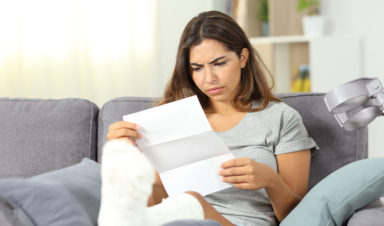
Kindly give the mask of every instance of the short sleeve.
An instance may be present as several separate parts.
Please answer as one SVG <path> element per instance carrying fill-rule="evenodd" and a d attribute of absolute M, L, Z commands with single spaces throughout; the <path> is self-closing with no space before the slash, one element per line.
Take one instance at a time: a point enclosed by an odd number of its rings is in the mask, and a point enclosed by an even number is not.
<path fill-rule="evenodd" d="M 308 136 L 308 133 L 303 123 L 301 116 L 297 111 L 292 108 L 288 107 L 287 109 L 282 112 L 280 124 L 280 133 L 275 148 L 275 155 L 289 153 L 303 150 L 307 149 L 316 150 L 320 149 L 312 138 Z"/>

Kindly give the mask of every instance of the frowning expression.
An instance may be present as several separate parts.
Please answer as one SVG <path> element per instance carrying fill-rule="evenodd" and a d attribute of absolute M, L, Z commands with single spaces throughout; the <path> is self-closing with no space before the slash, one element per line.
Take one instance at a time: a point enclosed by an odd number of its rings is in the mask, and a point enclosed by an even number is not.
<path fill-rule="evenodd" d="M 227 49 L 221 42 L 211 39 L 205 39 L 198 45 L 191 47 L 190 52 L 190 63 L 192 78 L 197 87 L 206 95 L 209 97 L 211 101 L 231 102 L 238 92 L 240 86 L 241 72 L 241 68 L 245 67 L 248 56 L 248 50 L 244 48 L 240 56 L 240 57 L 234 52 Z"/>

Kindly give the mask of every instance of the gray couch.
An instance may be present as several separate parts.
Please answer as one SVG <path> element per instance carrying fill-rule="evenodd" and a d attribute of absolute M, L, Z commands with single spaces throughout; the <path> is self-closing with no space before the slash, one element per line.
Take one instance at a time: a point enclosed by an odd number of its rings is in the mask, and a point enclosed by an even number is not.
<path fill-rule="evenodd" d="M 50 172 L 77 164 L 85 157 L 97 161 L 101 159 L 103 145 L 106 141 L 107 128 L 111 123 L 122 120 L 122 115 L 132 113 L 150 107 L 152 98 L 134 97 L 123 97 L 110 100 L 100 108 L 89 101 L 81 99 L 46 100 L 40 99 L 20 99 L 0 98 L 0 176 L 1 180 L 12 178 L 26 178 L 44 173 Z M 351 132 L 344 131 L 327 111 L 323 101 L 323 94 L 315 93 L 300 93 L 298 94 L 283 94 L 279 95 L 287 104 L 298 110 L 310 135 L 317 143 L 320 149 L 312 158 L 310 181 L 310 188 L 332 172 L 354 161 L 367 158 L 367 128 Z M 364 209 L 364 214 L 354 215 L 355 222 L 362 219 L 369 219 L 373 222 L 384 222 L 383 209 L 377 201 Z M 381 213 L 380 221 L 371 219 L 377 219 L 377 210 Z M 373 213 L 376 217 L 368 217 Z M 349 226 L 355 223 L 349 221 Z M 2 192 L 0 189 L 0 200 Z"/>

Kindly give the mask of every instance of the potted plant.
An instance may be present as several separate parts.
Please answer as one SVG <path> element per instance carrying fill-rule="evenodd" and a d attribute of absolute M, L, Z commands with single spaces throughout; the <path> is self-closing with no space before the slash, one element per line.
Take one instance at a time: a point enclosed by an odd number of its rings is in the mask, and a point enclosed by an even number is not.
<path fill-rule="evenodd" d="M 258 12 L 257 16 L 260 21 L 261 21 L 262 29 L 262 36 L 269 36 L 269 13 L 268 0 L 261 0 L 259 1 Z"/>
<path fill-rule="evenodd" d="M 324 31 L 324 20 L 323 16 L 320 15 L 320 4 L 319 0 L 297 0 L 297 7 L 298 11 L 306 13 L 304 17 L 303 15 L 303 31 L 304 35 L 312 37 L 320 36 L 323 35 Z"/>

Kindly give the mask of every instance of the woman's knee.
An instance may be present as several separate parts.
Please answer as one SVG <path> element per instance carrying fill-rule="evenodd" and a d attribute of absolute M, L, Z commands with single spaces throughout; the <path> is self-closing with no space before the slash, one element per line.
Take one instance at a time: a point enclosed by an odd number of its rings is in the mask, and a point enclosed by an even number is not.
<path fill-rule="evenodd" d="M 197 199 L 203 207 L 204 209 L 204 207 L 207 203 L 201 194 L 197 192 L 192 191 L 188 191 L 184 193 L 191 195 Z"/>

